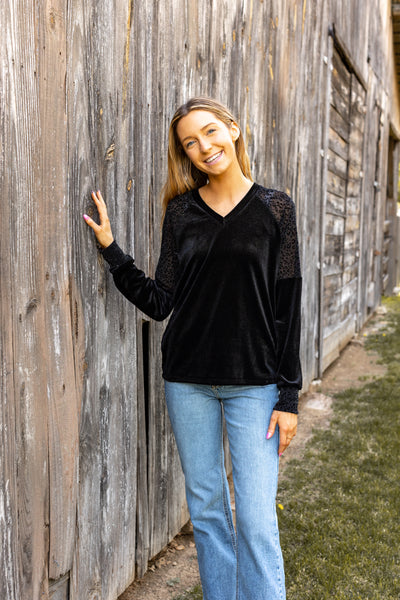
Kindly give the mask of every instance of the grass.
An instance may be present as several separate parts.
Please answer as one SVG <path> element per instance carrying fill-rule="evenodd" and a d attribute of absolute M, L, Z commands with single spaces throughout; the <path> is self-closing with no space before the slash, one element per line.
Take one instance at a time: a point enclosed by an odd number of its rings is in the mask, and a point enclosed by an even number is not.
<path fill-rule="evenodd" d="M 387 365 L 387 375 L 368 383 L 362 388 L 346 390 L 335 397 L 334 413 L 329 430 L 315 432 L 303 459 L 291 461 L 285 470 L 285 478 L 280 485 L 277 502 L 284 508 L 278 511 L 286 575 L 288 600 L 400 600 L 400 504 L 399 481 L 400 439 L 400 298 L 391 298 L 384 301 L 388 309 L 387 326 L 366 339 L 366 347 L 380 352 L 381 361 Z M 186 595 L 180 596 L 174 600 L 202 600 L 201 589 L 197 586 Z"/>
<path fill-rule="evenodd" d="M 173 600 L 202 600 L 203 597 L 200 583 L 193 588 L 189 591 L 181 595 L 174 597 Z"/>

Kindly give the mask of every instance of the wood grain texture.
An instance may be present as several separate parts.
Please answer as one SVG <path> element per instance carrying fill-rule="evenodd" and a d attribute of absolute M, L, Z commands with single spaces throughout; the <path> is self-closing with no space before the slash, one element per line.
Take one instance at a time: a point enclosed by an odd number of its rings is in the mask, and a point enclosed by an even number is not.
<path fill-rule="evenodd" d="M 34 5 L 24 10 L 13 2 L 5 2 L 1 12 L 9 34 L 2 46 L 3 68 L 3 81 L 7 81 L 6 92 L 7 137 L 3 141 L 8 154 L 4 167 L 6 176 L 1 196 L 8 205 L 6 213 L 9 222 L 4 226 L 6 238 L 2 253 L 9 265 L 11 280 L 1 281 L 2 305 L 9 304 L 7 328 L 8 355 L 7 376 L 12 378 L 13 396 L 5 400 L 14 404 L 13 413 L 14 422 L 9 424 L 8 434 L 13 437 L 9 465 L 14 471 L 7 473 L 6 498 L 13 497 L 15 520 L 8 535 L 15 536 L 12 574 L 15 579 L 6 585 L 6 593 L 16 592 L 20 598 L 38 598 L 47 594 L 48 568 L 47 559 L 49 536 L 48 425 L 46 378 L 43 367 L 46 363 L 45 312 L 46 300 L 43 291 L 43 249 L 41 243 L 41 145 L 42 128 L 39 99 L 39 77 L 41 61 L 37 51 L 38 23 Z M 3 297 L 4 290 L 9 292 Z"/>
<path fill-rule="evenodd" d="M 0 152 L 1 210 L 2 234 L 0 238 L 0 296 L 1 300 L 0 321 L 0 429 L 1 433 L 0 448 L 0 596 L 7 600 L 20 597 L 21 585 L 20 587 L 18 532 L 18 490 L 16 465 L 18 450 L 16 431 L 18 427 L 17 397 L 13 374 L 14 368 L 13 343 L 13 310 L 11 301 L 13 289 L 13 266 L 10 250 L 13 239 L 13 211 L 10 203 L 3 201 L 16 185 L 9 163 L 9 149 L 12 145 L 13 118 L 7 113 L 13 94 L 13 88 L 9 72 L 12 53 L 12 48 L 3 42 L 1 46 L 3 59 L 0 72 L 0 84 L 2 91 L 0 95 L 0 137 L 2 141 Z M 3 2 L 0 6 L 0 23 L 9 23 L 9 6 Z"/>
<path fill-rule="evenodd" d="M 131 249 L 134 239 L 132 201 L 135 188 L 133 184 L 133 144 L 131 111 L 126 110 L 132 103 L 132 80 L 127 74 L 132 61 L 131 32 L 131 5 L 73 3 L 69 5 L 68 55 L 70 60 L 67 85 L 68 90 L 69 190 L 71 209 L 71 224 L 74 246 L 72 273 L 83 299 L 83 321 L 90 324 L 85 339 L 85 373 L 80 434 L 80 462 L 76 548 L 71 578 L 71 598 L 112 598 L 120 594 L 135 575 L 137 472 L 138 420 L 138 378 L 137 335 L 134 311 L 115 289 L 81 216 L 83 212 L 93 212 L 90 189 L 101 189 L 106 199 L 115 234 L 122 246 Z"/>
<path fill-rule="evenodd" d="M 229 105 L 238 118 L 245 135 L 255 181 L 287 192 L 296 204 L 303 275 L 303 321 L 301 350 L 305 389 L 318 376 L 378 305 L 384 281 L 387 289 L 396 282 L 399 234 L 394 203 L 399 153 L 400 107 L 392 76 L 394 67 L 389 0 L 331 0 L 158 1 L 48 0 L 28 3 L 6 0 L 0 4 L 0 20 L 6 33 L 1 39 L 0 154 L 0 189 L 2 222 L 0 275 L 1 295 L 0 597 L 6 600 L 40 600 L 67 596 L 75 600 L 114 600 L 188 519 L 183 477 L 164 401 L 160 343 L 166 324 L 152 321 L 118 294 L 81 214 L 95 215 L 89 191 L 100 187 L 106 200 L 116 239 L 148 275 L 154 276 L 160 248 L 161 188 L 165 179 L 168 123 L 178 104 L 197 94 L 213 95 Z"/>
<path fill-rule="evenodd" d="M 39 78 L 40 118 L 41 128 L 46 141 L 41 145 L 40 174 L 41 189 L 40 216 L 40 252 L 42 256 L 43 274 L 42 290 L 44 307 L 45 359 L 42 369 L 46 382 L 49 458 L 49 557 L 48 572 L 49 578 L 56 580 L 71 570 L 76 536 L 75 528 L 77 507 L 78 460 L 79 450 L 78 422 L 81 396 L 81 386 L 77 387 L 75 375 L 74 341 L 72 333 L 69 267 L 70 250 L 68 233 L 67 174 L 65 167 L 67 160 L 67 134 L 65 85 L 66 71 L 66 8 L 64 0 L 54 2 L 46 2 L 41 5 L 38 36 L 41 41 L 38 51 L 41 59 L 41 71 L 43 75 Z"/>

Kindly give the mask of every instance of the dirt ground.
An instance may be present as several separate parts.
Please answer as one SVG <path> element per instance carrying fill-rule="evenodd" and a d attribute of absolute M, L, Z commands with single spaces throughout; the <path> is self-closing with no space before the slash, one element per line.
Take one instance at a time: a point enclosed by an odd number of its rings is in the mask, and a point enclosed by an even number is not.
<path fill-rule="evenodd" d="M 364 343 L 367 336 L 378 331 L 386 325 L 384 308 L 379 308 L 376 314 L 358 335 L 353 338 L 335 362 L 327 369 L 322 380 L 313 382 L 310 391 L 300 397 L 298 432 L 290 446 L 281 458 L 280 469 L 280 477 L 284 477 L 286 465 L 292 457 L 301 458 L 307 442 L 312 436 L 313 429 L 329 427 L 334 394 L 350 387 L 361 387 L 368 380 L 385 375 L 385 366 L 377 364 L 378 354 L 365 350 Z M 142 579 L 134 582 L 117 600 L 172 600 L 200 582 L 191 524 L 189 522 L 172 542 L 150 562 L 148 571 Z M 232 495 L 232 507 L 234 511 L 234 500 Z"/>

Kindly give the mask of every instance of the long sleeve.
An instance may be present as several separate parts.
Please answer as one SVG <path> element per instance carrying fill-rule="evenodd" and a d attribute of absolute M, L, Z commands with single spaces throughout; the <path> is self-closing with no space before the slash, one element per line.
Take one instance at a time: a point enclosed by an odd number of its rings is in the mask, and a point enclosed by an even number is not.
<path fill-rule="evenodd" d="M 302 386 L 302 376 L 299 352 L 300 348 L 301 316 L 301 294 L 302 284 L 297 234 L 295 207 L 290 198 L 282 193 L 278 199 L 276 207 L 279 213 L 279 225 L 281 237 L 278 275 L 276 285 L 276 316 L 277 350 L 278 366 L 277 370 L 279 394 L 279 400 L 274 409 L 288 412 L 297 413 L 298 393 Z"/>
<path fill-rule="evenodd" d="M 170 313 L 173 307 L 176 271 L 177 264 L 171 220 L 167 210 L 163 225 L 161 249 L 154 279 L 147 277 L 143 271 L 137 268 L 132 257 L 124 253 L 115 241 L 101 252 L 108 263 L 116 286 L 125 297 L 147 315 L 151 318 L 160 321 L 166 318 Z"/>

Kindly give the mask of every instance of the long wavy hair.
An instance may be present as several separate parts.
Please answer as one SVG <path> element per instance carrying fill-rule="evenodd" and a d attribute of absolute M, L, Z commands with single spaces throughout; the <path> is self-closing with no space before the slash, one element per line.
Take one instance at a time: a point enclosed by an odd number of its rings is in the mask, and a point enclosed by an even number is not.
<path fill-rule="evenodd" d="M 205 110 L 210 112 L 229 127 L 237 121 L 229 109 L 215 99 L 204 97 L 194 97 L 177 109 L 170 123 L 168 139 L 168 176 L 162 191 L 163 218 L 169 201 L 177 195 L 202 186 L 206 184 L 208 180 L 207 175 L 195 167 L 186 154 L 177 134 L 177 126 L 180 119 L 194 110 Z M 243 173 L 248 179 L 252 180 L 250 162 L 241 130 L 240 134 L 235 142 L 235 146 L 238 162 Z"/>

